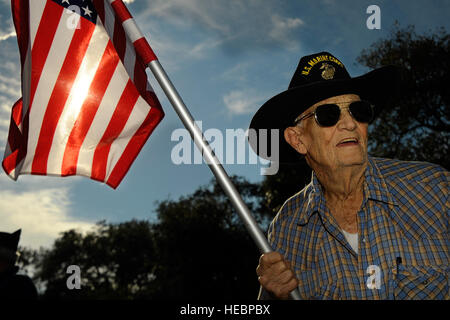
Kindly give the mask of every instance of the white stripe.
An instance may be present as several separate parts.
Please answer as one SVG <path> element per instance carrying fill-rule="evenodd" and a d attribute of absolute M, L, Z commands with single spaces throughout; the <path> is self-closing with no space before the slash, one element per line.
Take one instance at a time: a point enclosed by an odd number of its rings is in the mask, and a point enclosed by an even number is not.
<path fill-rule="evenodd" d="M 126 37 L 126 48 L 125 52 L 124 61 L 125 69 L 127 70 L 129 77 L 133 82 L 134 84 L 134 74 L 136 59 L 136 55 L 134 47 Z"/>
<path fill-rule="evenodd" d="M 105 28 L 111 40 L 111 42 L 114 36 L 114 35 L 115 15 L 112 8 L 108 2 L 107 0 L 104 1 L 105 19 Z"/>
<path fill-rule="evenodd" d="M 91 84 L 99 66 L 102 57 L 109 41 L 108 37 L 102 26 L 96 25 L 95 29 L 85 55 L 81 64 L 78 72 L 60 118 L 58 122 L 49 155 L 47 166 L 47 173 L 57 175 L 61 174 L 61 169 L 65 148 L 69 137 L 80 112 L 82 106 L 87 96 Z"/>
<path fill-rule="evenodd" d="M 147 116 L 150 108 L 146 101 L 140 96 L 139 96 L 135 105 L 128 119 L 126 124 L 121 133 L 114 142 L 111 147 L 108 157 L 106 172 L 106 181 L 108 181 L 110 175 L 124 151 L 126 147 L 137 131 Z"/>
<path fill-rule="evenodd" d="M 103 99 L 94 118 L 93 122 L 88 132 L 80 150 L 77 167 L 77 174 L 84 175 L 89 177 L 91 176 L 94 153 L 110 121 L 127 83 L 129 79 L 127 75 L 119 63 L 108 86 Z"/>
<path fill-rule="evenodd" d="M 39 83 L 37 85 L 36 91 L 30 113 L 29 133 L 28 138 L 28 152 L 26 156 L 22 170 L 23 173 L 30 173 L 33 160 L 39 136 L 44 115 L 51 95 L 72 39 L 76 29 L 67 28 L 66 23 L 69 18 L 74 19 L 69 15 L 63 15 L 59 22 L 53 43 L 51 47 L 43 68 Z"/>
<path fill-rule="evenodd" d="M 31 43 L 34 43 L 38 27 L 42 18 L 43 12 L 47 1 L 39 0 L 30 0 L 29 11 L 30 35 Z"/>
<path fill-rule="evenodd" d="M 133 43 L 138 40 L 144 37 L 143 36 L 143 35 L 139 28 L 135 22 L 134 19 L 130 18 L 122 23 L 122 25 L 124 29 L 127 36 L 131 41 Z"/>

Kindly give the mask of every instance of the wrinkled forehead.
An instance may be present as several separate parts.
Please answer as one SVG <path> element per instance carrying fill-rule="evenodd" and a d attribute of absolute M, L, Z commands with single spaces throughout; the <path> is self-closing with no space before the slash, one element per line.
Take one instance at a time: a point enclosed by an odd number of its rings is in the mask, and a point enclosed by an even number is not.
<path fill-rule="evenodd" d="M 318 106 L 326 104 L 330 104 L 347 105 L 352 102 L 361 100 L 358 94 L 344 94 L 342 95 L 334 96 L 320 101 L 314 104 L 307 109 L 299 115 L 297 116 L 302 116 L 315 110 Z"/>

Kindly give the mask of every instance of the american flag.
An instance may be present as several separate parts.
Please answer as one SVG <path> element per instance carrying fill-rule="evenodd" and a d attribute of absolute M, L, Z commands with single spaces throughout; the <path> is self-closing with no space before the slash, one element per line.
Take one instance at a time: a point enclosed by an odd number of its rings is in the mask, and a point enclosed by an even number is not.
<path fill-rule="evenodd" d="M 59 176 L 82 175 L 107 184 L 113 188 L 117 188 L 151 133 L 165 115 L 147 79 L 145 66 L 156 57 L 144 37 L 127 36 L 125 30 L 136 28 L 134 21 L 121 0 L 12 0 L 12 12 L 17 35 L 22 67 L 22 98 L 13 106 L 8 139 L 3 162 L 4 171 L 15 180 L 22 174 L 53 175 Z"/>

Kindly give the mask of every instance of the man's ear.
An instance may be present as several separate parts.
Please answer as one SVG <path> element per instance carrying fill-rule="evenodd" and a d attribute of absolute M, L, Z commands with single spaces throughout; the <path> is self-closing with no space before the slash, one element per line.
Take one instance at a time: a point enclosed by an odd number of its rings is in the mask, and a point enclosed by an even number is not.
<path fill-rule="evenodd" d="M 303 155 L 306 155 L 307 151 L 306 146 L 304 145 L 302 137 L 303 133 L 302 129 L 297 126 L 293 127 L 289 127 L 284 130 L 284 137 L 287 143 L 293 147 L 296 151 Z"/>

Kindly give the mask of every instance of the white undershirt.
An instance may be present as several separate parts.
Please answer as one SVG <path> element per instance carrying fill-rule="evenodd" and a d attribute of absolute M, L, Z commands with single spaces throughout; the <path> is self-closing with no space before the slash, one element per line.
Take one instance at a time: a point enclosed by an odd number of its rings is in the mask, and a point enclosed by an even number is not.
<path fill-rule="evenodd" d="M 342 229 L 341 229 L 347 241 L 355 252 L 358 254 L 358 233 L 349 233 Z"/>

